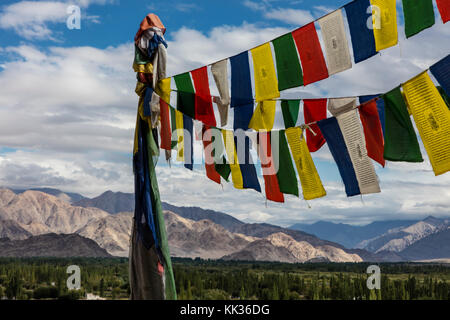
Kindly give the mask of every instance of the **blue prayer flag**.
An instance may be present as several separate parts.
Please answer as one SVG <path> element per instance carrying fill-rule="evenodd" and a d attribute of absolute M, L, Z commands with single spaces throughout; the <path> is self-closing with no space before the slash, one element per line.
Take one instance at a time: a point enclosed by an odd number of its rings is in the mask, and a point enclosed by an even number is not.
<path fill-rule="evenodd" d="M 242 151 L 242 146 L 238 143 L 238 139 L 235 137 L 234 139 L 238 157 L 238 160 L 243 180 L 243 189 L 253 189 L 261 193 L 261 189 L 254 164 L 250 152 L 250 139 L 246 135 L 244 148 Z"/>
<path fill-rule="evenodd" d="M 193 119 L 183 114 L 183 122 L 184 130 L 188 131 L 189 133 L 189 139 L 190 140 L 186 139 L 186 134 L 184 137 L 184 158 L 185 162 L 184 167 L 190 170 L 193 170 Z"/>
<path fill-rule="evenodd" d="M 438 62 L 432 66 L 431 65 L 430 70 L 433 75 L 439 83 L 442 88 L 447 95 L 450 96 L 450 55 L 448 55 L 448 56 Z"/>
<path fill-rule="evenodd" d="M 371 20 L 372 15 L 370 7 L 371 5 L 369 0 L 356 0 L 344 6 L 346 13 L 350 31 L 355 63 L 358 63 L 371 57 L 377 53 L 375 45 L 375 40 L 373 30 L 369 28 L 370 24 L 367 22 Z"/>
<path fill-rule="evenodd" d="M 345 186 L 345 190 L 348 197 L 360 194 L 359 186 L 354 168 L 340 128 L 336 118 L 332 117 L 327 119 L 322 120 L 317 123 L 327 143 L 331 153 L 336 163 Z"/>

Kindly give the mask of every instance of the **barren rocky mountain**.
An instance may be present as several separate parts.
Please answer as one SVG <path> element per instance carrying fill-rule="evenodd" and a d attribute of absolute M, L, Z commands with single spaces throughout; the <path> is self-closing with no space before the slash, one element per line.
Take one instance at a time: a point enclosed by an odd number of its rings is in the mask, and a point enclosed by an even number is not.
<path fill-rule="evenodd" d="M 78 230 L 77 233 L 82 236 L 93 240 L 98 243 L 101 247 L 107 250 L 111 255 L 124 257 L 128 256 L 129 248 L 129 244 L 132 224 L 133 214 L 130 212 L 124 212 L 113 215 L 109 215 L 105 217 L 94 220 Z"/>
<path fill-rule="evenodd" d="M 279 261 L 297 263 L 301 263 L 315 260 L 339 262 L 362 262 L 363 260 L 356 254 L 349 254 L 340 248 L 327 245 L 316 247 L 304 241 L 297 241 L 290 236 L 284 233 L 274 233 L 262 239 L 253 242 L 243 249 L 232 254 L 224 257 L 225 260 L 265 261 Z"/>
<path fill-rule="evenodd" d="M 238 257 L 243 255 L 240 251 L 244 249 L 252 253 L 255 260 L 301 262 L 324 256 L 333 261 L 361 261 L 337 246 L 333 246 L 331 242 L 321 240 L 311 235 L 270 225 L 248 225 L 223 213 L 211 214 L 215 219 L 225 223 L 230 230 L 208 219 L 200 219 L 203 213 L 197 215 L 193 212 L 185 213 L 195 217 L 197 221 L 184 218 L 173 212 L 165 210 L 165 217 L 172 256 L 211 259 L 217 259 L 238 253 Z M 32 235 L 39 235 L 51 233 L 58 233 L 63 234 L 74 233 L 87 239 L 91 239 L 110 254 L 117 256 L 127 256 L 128 252 L 133 213 L 129 212 L 118 213 L 114 215 L 93 207 L 84 208 L 75 206 L 54 196 L 37 191 L 26 191 L 20 194 L 16 194 L 10 190 L 2 189 L 0 193 L 0 219 L 7 221 L 2 223 L 2 229 L 5 236 L 15 235 L 17 239 L 22 239 Z M 35 246 L 46 243 L 39 240 Z M 17 243 L 9 241 L 9 245 Z"/>
<path fill-rule="evenodd" d="M 438 234 L 448 225 L 448 221 L 430 217 L 422 221 L 403 228 L 391 229 L 384 235 L 368 241 L 367 246 L 372 252 L 361 249 L 347 249 L 338 244 L 301 231 L 289 229 L 267 224 L 247 224 L 224 213 L 193 207 L 180 207 L 164 204 L 165 208 L 172 209 L 164 211 L 172 256 L 212 259 L 274 261 L 297 262 L 308 262 L 331 261 L 337 262 L 384 261 L 399 261 L 407 259 L 447 258 L 446 253 L 441 250 L 446 246 L 438 242 L 446 239 L 445 234 L 427 241 L 430 235 Z M 25 191 L 17 194 L 7 189 L 0 189 L 0 238 L 5 237 L 15 240 L 23 240 L 32 236 L 54 233 L 63 234 L 75 234 L 93 240 L 110 254 L 116 256 L 128 256 L 128 252 L 133 213 L 129 212 L 110 214 L 101 209 L 89 206 L 87 208 L 71 205 L 63 194 L 53 190 L 58 197 L 38 191 Z M 116 193 L 106 192 L 88 204 L 103 206 L 109 201 L 113 204 L 110 211 L 114 212 L 118 208 L 130 206 L 130 194 L 118 194 L 119 201 L 113 200 Z"/>
<path fill-rule="evenodd" d="M 400 253 L 403 257 L 409 260 L 432 260 L 450 258 L 450 228 L 434 233 L 427 237 L 421 239 L 409 246 Z"/>
<path fill-rule="evenodd" d="M 26 191 L 20 194 L 16 194 L 10 190 L 6 189 L 0 189 L 0 220 L 12 220 L 18 223 L 21 227 L 34 235 L 49 233 L 61 233 L 68 234 L 75 233 L 78 229 L 99 218 L 107 217 L 108 213 L 96 208 L 88 208 L 76 207 L 54 196 L 38 191 Z"/>
<path fill-rule="evenodd" d="M 32 234 L 20 226 L 18 223 L 13 220 L 0 220 L 0 239 L 3 238 L 8 238 L 12 240 L 23 240 L 31 236 L 32 236 Z"/>
<path fill-rule="evenodd" d="M 251 237 L 229 232 L 221 226 L 209 220 L 205 220 L 195 221 L 183 218 L 174 213 L 169 211 L 164 212 L 169 241 L 172 256 L 183 257 L 190 257 L 192 258 L 199 257 L 207 259 L 217 259 L 243 248 L 256 239 Z"/>
<path fill-rule="evenodd" d="M 82 237 L 76 234 L 56 234 L 49 234 L 34 236 L 24 240 L 11 240 L 7 238 L 0 239 L 0 256 L 3 257 L 110 257 L 107 251 L 99 246 L 95 241 Z"/>
<path fill-rule="evenodd" d="M 448 220 L 433 218 L 435 217 L 427 217 L 427 218 L 404 228 L 395 228 L 377 237 L 361 242 L 358 247 L 377 253 L 385 251 L 400 253 L 408 247 L 412 245 L 416 242 L 438 232 L 445 230 L 450 224 Z"/>
<path fill-rule="evenodd" d="M 97 197 L 91 199 L 85 198 L 72 204 L 75 206 L 78 206 L 87 208 L 89 207 L 93 207 L 101 209 L 109 213 L 114 214 L 122 212 L 130 212 L 134 211 L 134 194 L 118 192 L 107 191 Z"/>

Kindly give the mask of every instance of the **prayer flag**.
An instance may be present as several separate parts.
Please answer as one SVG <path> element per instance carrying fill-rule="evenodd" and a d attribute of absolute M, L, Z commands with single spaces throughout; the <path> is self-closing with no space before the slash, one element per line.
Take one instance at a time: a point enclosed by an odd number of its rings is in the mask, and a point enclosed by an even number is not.
<path fill-rule="evenodd" d="M 212 130 L 209 126 L 203 125 L 202 130 L 202 137 L 205 155 L 205 164 L 206 174 L 209 179 L 219 184 L 221 183 L 220 174 L 216 171 L 215 166 L 214 159 L 214 155 L 212 151 L 216 152 L 216 150 L 213 150 L 212 137 Z"/>
<path fill-rule="evenodd" d="M 194 88 L 192 82 L 190 73 L 184 73 L 173 77 L 175 81 L 177 88 L 177 109 L 184 114 L 194 119 L 195 119 L 195 93 Z"/>
<path fill-rule="evenodd" d="M 317 122 L 322 133 L 326 140 L 331 153 L 336 163 L 345 187 L 345 190 L 348 197 L 360 194 L 359 186 L 355 171 L 343 136 L 337 120 L 334 116 Z"/>
<path fill-rule="evenodd" d="M 190 170 L 193 170 L 193 145 L 194 141 L 193 132 L 193 119 L 183 114 L 183 124 L 185 132 L 183 139 L 184 141 L 184 167 Z M 186 134 L 188 134 L 188 137 L 186 137 Z"/>
<path fill-rule="evenodd" d="M 300 100 L 283 100 L 281 103 L 282 114 L 284 120 L 285 128 L 294 127 L 296 124 L 298 117 L 300 104 Z"/>
<path fill-rule="evenodd" d="M 253 61 L 254 72 L 255 86 L 255 100 L 260 101 L 267 100 L 280 97 L 280 93 L 278 90 L 278 83 L 276 75 L 270 43 L 266 43 L 251 50 Z"/>
<path fill-rule="evenodd" d="M 236 150 L 234 140 L 234 135 L 233 131 L 226 130 L 222 130 L 223 139 L 226 152 L 231 172 L 233 184 L 236 189 L 243 189 L 243 179 L 239 164 Z"/>
<path fill-rule="evenodd" d="M 359 106 L 359 113 L 360 117 L 363 127 L 367 150 L 368 156 L 379 163 L 384 167 L 385 165 L 385 160 L 383 156 L 384 150 L 384 142 L 381 124 L 378 113 L 376 101 L 372 101 Z"/>
<path fill-rule="evenodd" d="M 435 18 L 433 5 L 432 0 L 402 0 L 405 23 L 405 33 L 407 38 L 408 38 L 435 24 Z"/>
<path fill-rule="evenodd" d="M 303 70 L 304 82 L 305 86 L 312 83 L 328 78 L 328 72 L 326 64 L 315 27 L 313 22 L 292 32 L 293 37 L 297 46 Z"/>
<path fill-rule="evenodd" d="M 170 89 L 171 78 L 167 78 L 160 81 L 158 83 L 156 91 L 160 97 L 160 106 L 161 128 L 160 132 L 161 138 L 161 148 L 167 150 L 171 150 L 172 139 L 172 135 L 170 121 L 170 113 L 169 108 L 171 87 Z"/>
<path fill-rule="evenodd" d="M 295 127 L 297 128 L 292 128 L 286 129 L 286 134 L 292 153 L 297 170 L 302 186 L 304 200 L 310 200 L 322 197 L 326 195 L 326 192 L 323 186 L 315 166 L 304 139 L 301 128 Z"/>
<path fill-rule="evenodd" d="M 211 74 L 212 72 L 217 87 L 220 95 L 220 98 L 216 101 L 215 99 L 214 101 L 217 105 L 219 112 L 221 120 L 221 126 L 226 126 L 228 118 L 228 112 L 231 100 L 230 96 L 230 92 L 228 80 L 227 60 L 223 60 L 215 63 L 211 66 Z"/>
<path fill-rule="evenodd" d="M 339 9 L 325 16 L 318 20 L 320 26 L 323 39 L 325 45 L 325 49 L 327 60 L 328 71 L 329 75 L 335 74 L 351 68 L 352 64 L 348 45 L 347 36 L 346 38 L 344 23 L 341 10 Z"/>
<path fill-rule="evenodd" d="M 230 58 L 231 68 L 231 107 L 245 106 L 253 103 L 253 96 L 251 82 L 249 61 L 248 56 L 248 52 L 246 51 Z"/>
<path fill-rule="evenodd" d="M 398 43 L 397 22 L 396 4 L 396 0 L 370 0 L 372 6 L 373 28 L 374 35 L 375 39 L 376 49 L 378 51 L 394 46 Z"/>
<path fill-rule="evenodd" d="M 195 88 L 195 119 L 200 121 L 209 126 L 216 126 L 216 122 L 213 109 L 212 102 L 212 98 L 210 93 L 208 76 L 207 71 L 207 66 L 198 69 L 191 72 Z"/>
<path fill-rule="evenodd" d="M 406 105 L 399 87 L 398 87 L 383 95 L 383 98 L 385 102 L 385 118 L 384 155 L 384 159 L 391 161 L 418 162 L 423 162 L 423 160 L 417 138 Z"/>
<path fill-rule="evenodd" d="M 177 161 L 182 162 L 184 162 L 185 159 L 184 154 L 184 132 L 183 115 L 180 111 L 176 110 L 176 114 L 177 142 Z"/>
<path fill-rule="evenodd" d="M 346 14 L 349 26 L 354 56 L 355 63 L 358 63 L 376 55 L 375 40 L 372 28 L 372 13 L 370 9 L 370 0 L 356 0 L 345 5 Z"/>
<path fill-rule="evenodd" d="M 298 87 L 303 85 L 303 76 L 299 58 L 297 50 L 291 32 L 278 38 L 272 41 L 274 48 L 275 53 L 277 70 L 278 80 L 278 87 L 279 91 L 291 88 Z"/>
<path fill-rule="evenodd" d="M 243 181 L 243 189 L 253 189 L 261 193 L 261 189 L 254 164 L 250 152 L 250 139 L 246 135 L 242 135 L 234 138 L 237 152 L 238 161 Z"/>
<path fill-rule="evenodd" d="M 240 106 L 233 108 L 234 114 L 234 126 L 233 126 L 235 130 L 237 129 L 248 130 L 250 121 L 252 120 L 254 106 L 252 102 L 251 104 Z"/>
<path fill-rule="evenodd" d="M 171 145 L 171 149 L 175 149 L 177 145 L 178 141 L 177 133 L 176 114 L 176 109 L 172 108 L 169 104 L 170 115 L 171 125 L 172 141 Z"/>
<path fill-rule="evenodd" d="M 309 130 L 306 130 L 306 140 L 308 148 L 310 152 L 315 152 L 319 150 L 325 143 L 325 139 L 322 134 L 317 124 L 313 123 L 327 118 L 327 99 L 312 99 L 310 100 L 303 100 L 304 109 L 304 113 L 305 123 L 310 123 L 309 127 L 314 131 L 315 135 Z"/>
<path fill-rule="evenodd" d="M 445 103 L 429 76 L 427 72 L 423 73 L 406 82 L 403 87 L 407 101 L 413 116 L 436 176 L 450 171 L 450 112 Z"/>
<path fill-rule="evenodd" d="M 328 105 L 328 109 L 333 116 L 337 116 L 338 115 L 349 111 L 356 108 L 356 98 L 331 98 L 333 99 L 329 99 Z"/>
<path fill-rule="evenodd" d="M 385 103 L 383 99 L 381 94 L 377 95 L 374 95 L 360 96 L 359 99 L 360 104 L 363 104 L 375 98 L 379 98 L 376 101 L 377 108 L 380 122 L 382 127 L 383 135 L 384 137 L 385 131 Z"/>
<path fill-rule="evenodd" d="M 259 152 L 258 152 L 261 163 L 262 170 L 265 183 L 265 188 L 266 198 L 271 201 L 283 203 L 284 202 L 284 198 L 283 194 L 280 190 L 274 161 L 272 155 L 271 141 L 270 138 L 271 137 L 270 132 L 258 132 L 259 144 Z"/>
<path fill-rule="evenodd" d="M 272 154 L 278 154 L 278 167 L 277 176 L 279 184 L 280 191 L 285 194 L 291 194 L 299 197 L 298 183 L 295 172 L 292 162 L 291 156 L 285 134 L 285 130 L 281 130 L 279 131 L 271 131 L 271 142 L 275 141 L 277 134 L 279 143 L 278 146 L 278 150 L 275 149 L 276 144 L 272 142 Z"/>
<path fill-rule="evenodd" d="M 447 0 L 436 0 L 439 11 L 440 12 L 443 23 L 445 23 L 449 21 L 450 19 L 450 2 Z"/>
<path fill-rule="evenodd" d="M 447 55 L 446 57 L 429 68 L 431 72 L 447 95 L 448 96 L 450 96 L 450 55 Z"/>
<path fill-rule="evenodd" d="M 338 114 L 336 117 L 344 139 L 356 176 L 361 194 L 379 193 L 380 189 L 377 176 L 372 162 L 367 154 L 367 150 L 363 135 L 363 132 L 358 118 L 357 109 L 352 109 L 352 110 Z"/>
<path fill-rule="evenodd" d="M 272 130 L 274 122 L 276 105 L 276 101 L 272 100 L 265 101 L 259 102 L 257 107 L 253 114 L 253 116 L 249 124 L 249 127 L 257 131 L 268 131 Z"/>

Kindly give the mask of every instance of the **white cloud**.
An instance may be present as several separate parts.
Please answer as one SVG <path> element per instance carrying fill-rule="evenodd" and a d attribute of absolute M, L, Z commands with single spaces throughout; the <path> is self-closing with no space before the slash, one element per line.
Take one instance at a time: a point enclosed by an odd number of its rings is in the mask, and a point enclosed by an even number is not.
<path fill-rule="evenodd" d="M 63 0 L 59 1 L 21 1 L 3 7 L 0 13 L 0 28 L 5 29 L 12 29 L 20 36 L 28 40 L 41 40 L 43 39 L 56 40 L 54 33 L 49 26 L 56 23 L 65 23 L 68 17 L 67 9 L 69 5 L 75 4 L 85 9 L 90 5 L 95 4 L 105 4 L 110 3 L 114 0 L 80 0 L 70 1 Z M 84 15 L 84 18 L 98 24 L 98 16 L 90 16 Z"/>
<path fill-rule="evenodd" d="M 294 9 L 279 8 L 277 9 L 273 9 L 265 13 L 264 16 L 269 19 L 281 21 L 282 22 L 300 27 L 304 25 L 314 21 L 314 17 L 310 12 L 306 10 Z"/>
<path fill-rule="evenodd" d="M 270 1 L 262 1 L 256 2 L 247 0 L 243 2 L 243 5 L 251 9 L 251 10 L 258 11 L 263 13 L 264 18 L 279 21 L 286 24 L 295 25 L 299 27 L 314 21 L 314 18 L 312 14 L 309 10 L 305 10 L 289 8 L 274 8 Z M 320 9 L 321 7 L 315 7 Z"/>

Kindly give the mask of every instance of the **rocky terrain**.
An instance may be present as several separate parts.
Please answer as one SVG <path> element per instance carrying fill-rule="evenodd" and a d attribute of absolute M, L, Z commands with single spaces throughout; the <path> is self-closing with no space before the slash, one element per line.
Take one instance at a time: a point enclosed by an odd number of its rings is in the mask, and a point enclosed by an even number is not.
<path fill-rule="evenodd" d="M 279 261 L 296 263 L 311 262 L 353 262 L 370 261 L 377 262 L 390 261 L 446 259 L 450 257 L 449 242 L 449 221 L 430 217 L 418 222 L 401 222 L 397 221 L 374 223 L 366 227 L 372 237 L 377 231 L 383 233 L 359 243 L 358 248 L 349 249 L 338 243 L 323 239 L 303 231 L 284 228 L 268 224 L 248 224 L 221 212 L 194 207 L 178 207 L 163 202 L 164 212 L 172 256 L 194 258 L 257 261 Z M 0 247 L 0 256 L 11 254 L 13 245 L 21 246 L 24 241 L 52 233 L 66 236 L 73 235 L 83 239 L 90 239 L 109 255 L 127 257 L 128 252 L 133 213 L 118 211 L 122 209 L 131 209 L 134 205 L 133 194 L 107 192 L 93 199 L 84 198 L 71 204 L 73 196 L 64 196 L 63 192 L 51 188 L 53 195 L 41 191 L 31 190 L 16 192 L 6 189 L 0 189 L 0 239 L 9 246 Z M 325 223 L 330 228 L 349 229 L 339 224 Z M 34 248 L 47 243 L 42 241 L 33 244 Z"/>
<path fill-rule="evenodd" d="M 67 235 L 50 233 L 48 234 L 30 237 L 24 240 L 11 240 L 7 238 L 0 239 L 0 252 L 2 257 L 112 257 L 106 250 L 102 248 L 94 241 L 80 236 L 76 234 L 71 234 Z"/>

